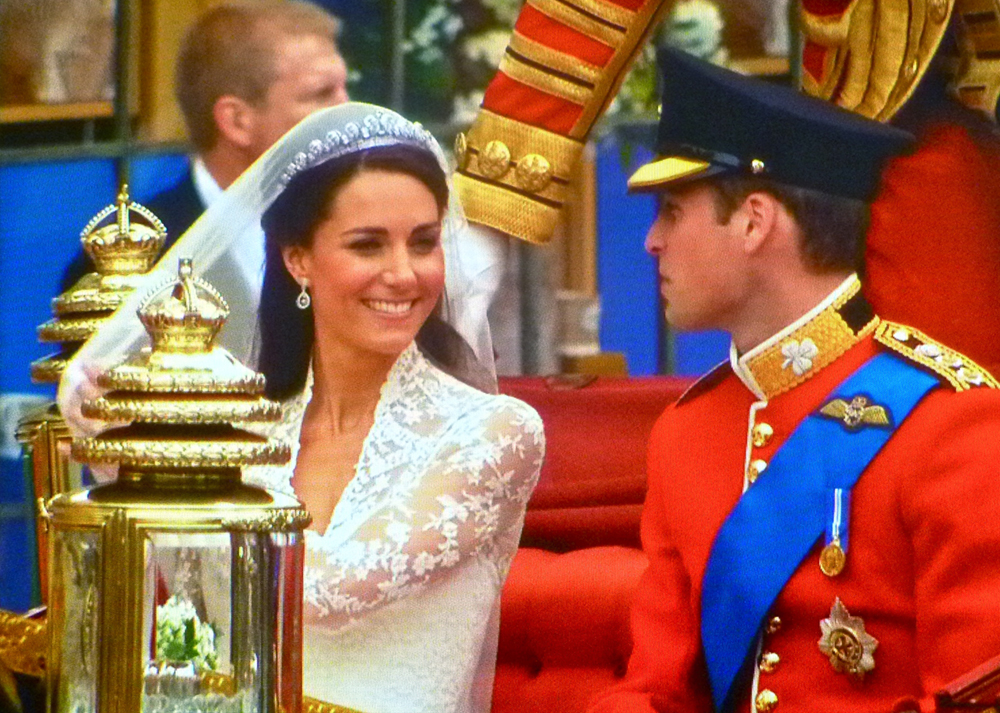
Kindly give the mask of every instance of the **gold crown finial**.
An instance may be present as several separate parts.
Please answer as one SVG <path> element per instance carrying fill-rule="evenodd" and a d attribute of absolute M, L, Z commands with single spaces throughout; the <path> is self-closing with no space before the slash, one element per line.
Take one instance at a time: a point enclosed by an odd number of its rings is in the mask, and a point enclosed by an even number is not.
<path fill-rule="evenodd" d="M 127 184 L 123 184 L 117 198 L 117 215 L 118 231 L 120 236 L 128 236 L 130 224 L 128 207 L 129 201 L 128 188 Z"/>
<path fill-rule="evenodd" d="M 54 318 L 37 327 L 40 341 L 61 344 L 61 351 L 31 363 L 32 380 L 38 383 L 58 383 L 67 362 L 79 346 L 107 320 L 132 291 L 143 274 L 155 264 L 166 238 L 166 230 L 162 222 L 149 210 L 130 199 L 127 184 L 123 184 L 113 204 L 105 207 L 92 218 L 80 234 L 83 247 L 96 265 L 96 271 L 83 276 L 68 290 L 53 300 Z M 133 220 L 132 213 L 138 214 L 142 220 Z M 115 212 L 114 222 L 106 220 Z"/>
<path fill-rule="evenodd" d="M 210 351 L 216 336 L 228 317 L 229 309 L 224 299 L 210 284 L 194 276 L 191 258 L 180 258 L 177 277 L 154 291 L 139 308 L 139 317 L 153 341 L 153 349 L 160 352 L 205 353 Z"/>
<path fill-rule="evenodd" d="M 166 227 L 150 210 L 129 198 L 127 184 L 123 184 L 114 204 L 107 206 L 94 216 L 81 233 L 81 240 L 85 250 L 93 260 L 100 275 L 112 274 L 127 275 L 147 272 L 155 263 L 166 239 Z M 101 225 L 113 213 L 117 214 L 113 224 Z M 132 219 L 133 213 L 142 217 L 146 222 L 139 222 Z"/>

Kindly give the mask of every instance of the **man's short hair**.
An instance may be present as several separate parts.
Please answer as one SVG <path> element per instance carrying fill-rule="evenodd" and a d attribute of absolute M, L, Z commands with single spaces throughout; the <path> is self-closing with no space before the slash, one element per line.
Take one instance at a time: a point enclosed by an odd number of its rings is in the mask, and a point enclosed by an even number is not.
<path fill-rule="evenodd" d="M 191 141 L 199 151 L 211 150 L 217 139 L 217 129 L 213 116 L 213 106 L 222 95 L 233 95 L 253 104 L 261 103 L 276 78 L 275 47 L 286 37 L 317 36 L 328 38 L 335 46 L 340 27 L 338 20 L 321 8 L 303 0 L 229 0 L 204 12 L 187 32 L 178 55 L 175 78 L 175 92 L 182 111 Z"/>
<path fill-rule="evenodd" d="M 800 247 L 806 266 L 816 273 L 838 272 L 845 270 L 862 272 L 865 240 L 870 218 L 869 203 L 856 199 L 836 196 L 814 190 L 787 185 L 765 178 L 741 175 L 727 175 L 711 179 L 715 194 L 716 216 L 719 222 L 726 223 L 751 193 L 765 192 L 779 201 L 790 213 L 800 230 Z"/>

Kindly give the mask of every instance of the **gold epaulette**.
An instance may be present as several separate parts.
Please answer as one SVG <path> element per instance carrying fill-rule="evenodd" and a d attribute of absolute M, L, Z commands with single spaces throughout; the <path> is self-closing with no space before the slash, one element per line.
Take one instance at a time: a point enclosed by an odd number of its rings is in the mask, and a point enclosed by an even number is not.
<path fill-rule="evenodd" d="M 662 0 L 526 0 L 498 71 L 486 90 L 480 113 L 467 134 L 457 136 L 455 150 L 458 169 L 454 182 L 468 219 L 530 242 L 546 243 L 552 236 L 588 134 L 622 82 L 629 67 L 655 23 L 671 4 Z"/>
<path fill-rule="evenodd" d="M 950 384 L 957 391 L 964 391 L 975 387 L 1000 388 L 1000 383 L 985 369 L 964 355 L 939 343 L 918 330 L 911 327 L 888 321 L 881 321 L 874 335 L 875 340 L 895 352 L 935 373 Z"/>

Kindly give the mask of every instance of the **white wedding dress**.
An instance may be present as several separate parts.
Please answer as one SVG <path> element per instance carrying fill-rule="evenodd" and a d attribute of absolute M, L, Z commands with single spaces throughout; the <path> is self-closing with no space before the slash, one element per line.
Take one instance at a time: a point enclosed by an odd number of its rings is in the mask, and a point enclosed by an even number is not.
<path fill-rule="evenodd" d="M 321 624 L 304 627 L 304 694 L 366 713 L 487 713 L 490 709 L 499 619 L 499 595 L 520 537 L 526 504 L 537 481 L 544 453 L 542 421 L 531 407 L 511 397 L 481 393 L 446 374 L 430 363 L 412 343 L 391 369 L 357 465 L 324 533 L 306 532 L 305 602 L 319 609 Z M 292 443 L 292 460 L 287 466 L 246 468 L 244 480 L 269 489 L 290 493 L 304 411 L 311 397 L 311 375 L 302 394 L 285 402 L 284 420 L 260 432 Z"/>

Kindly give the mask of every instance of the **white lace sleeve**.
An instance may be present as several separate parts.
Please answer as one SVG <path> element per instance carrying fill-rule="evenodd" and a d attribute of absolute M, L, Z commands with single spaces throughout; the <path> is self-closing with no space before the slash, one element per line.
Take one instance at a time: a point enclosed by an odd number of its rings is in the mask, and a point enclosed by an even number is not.
<path fill-rule="evenodd" d="M 417 466 L 421 472 L 403 499 L 395 499 L 374 511 L 358 528 L 351 539 L 334 548 L 324 547 L 322 538 L 307 550 L 305 585 L 305 621 L 335 628 L 378 606 L 414 593 L 471 557 L 490 551 L 500 535 L 512 531 L 519 533 L 528 500 L 537 481 L 544 453 L 544 437 L 540 417 L 527 405 L 505 397 L 490 400 L 489 412 L 464 415 L 443 437 L 435 455 Z"/>

